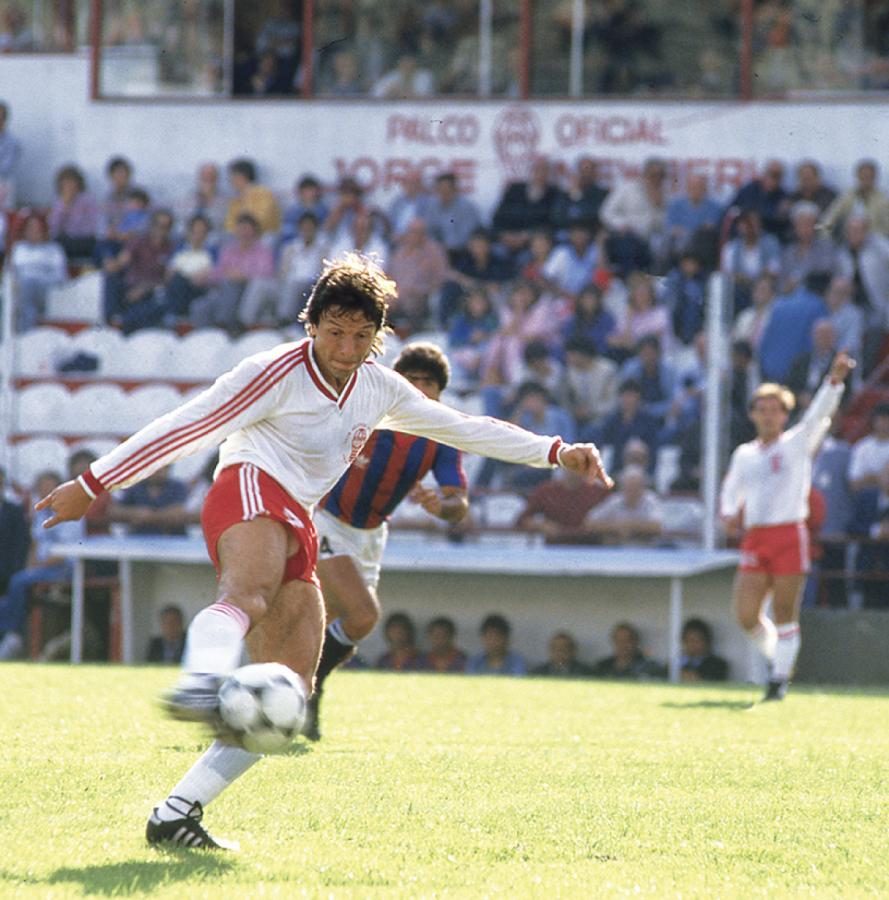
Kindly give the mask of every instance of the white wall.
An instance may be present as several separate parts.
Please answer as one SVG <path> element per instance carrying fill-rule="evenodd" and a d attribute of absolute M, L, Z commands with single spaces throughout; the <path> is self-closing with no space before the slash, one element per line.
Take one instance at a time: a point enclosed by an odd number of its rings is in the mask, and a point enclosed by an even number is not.
<path fill-rule="evenodd" d="M 137 164 L 137 181 L 166 201 L 182 192 L 197 164 L 206 159 L 224 162 L 242 154 L 258 160 L 263 179 L 285 194 L 301 172 L 312 171 L 331 184 L 344 172 L 352 172 L 364 183 L 379 187 L 374 200 L 385 205 L 400 171 L 417 164 L 430 174 L 442 168 L 457 168 L 463 183 L 487 212 L 495 201 L 504 180 L 522 172 L 533 153 L 545 153 L 568 164 L 585 153 L 604 160 L 604 179 L 613 180 L 651 154 L 675 160 L 679 176 L 691 169 L 707 172 L 718 193 L 725 194 L 773 154 L 792 162 L 811 156 L 824 162 L 829 181 L 846 187 L 854 161 L 865 155 L 880 159 L 889 141 L 889 117 L 882 102 L 753 104 L 698 102 L 553 102 L 521 103 L 440 101 L 393 104 L 309 101 L 89 101 L 87 55 L 70 56 L 0 56 L 0 96 L 12 105 L 11 129 L 23 140 L 26 154 L 20 177 L 20 198 L 44 204 L 52 200 L 52 173 L 60 164 L 74 160 L 86 168 L 93 190 L 103 190 L 102 168 L 109 155 L 123 153 Z"/>

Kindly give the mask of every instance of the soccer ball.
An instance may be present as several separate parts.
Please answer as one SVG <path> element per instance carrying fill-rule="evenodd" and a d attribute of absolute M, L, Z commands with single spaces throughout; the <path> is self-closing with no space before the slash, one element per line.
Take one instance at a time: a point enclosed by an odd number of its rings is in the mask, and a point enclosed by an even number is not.
<path fill-rule="evenodd" d="M 219 711 L 224 724 L 237 744 L 250 752 L 266 754 L 283 752 L 299 733 L 305 721 L 307 696 L 303 680 L 289 668 L 279 663 L 259 663 L 242 666 L 223 682 L 219 690 Z"/>

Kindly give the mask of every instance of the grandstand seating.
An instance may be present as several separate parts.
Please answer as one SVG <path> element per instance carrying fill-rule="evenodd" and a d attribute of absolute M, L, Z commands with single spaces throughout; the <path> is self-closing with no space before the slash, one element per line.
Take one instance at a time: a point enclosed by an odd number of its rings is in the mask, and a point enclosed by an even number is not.
<path fill-rule="evenodd" d="M 59 426 L 66 416 L 70 398 L 68 390 L 62 385 L 49 383 L 30 385 L 18 393 L 18 419 L 19 431 L 24 433 L 55 434 L 62 433 Z"/>
<path fill-rule="evenodd" d="M 16 355 L 15 372 L 20 376 L 48 377 L 55 373 L 56 364 L 72 352 L 70 336 L 64 331 L 54 327 L 42 326 L 27 332 L 19 337 L 15 344 Z"/>
<path fill-rule="evenodd" d="M 58 421 L 56 430 L 63 435 L 117 435 L 127 430 L 124 424 L 130 408 L 125 391 L 117 384 L 92 384 L 68 392 L 68 397 Z"/>
<path fill-rule="evenodd" d="M 11 448 L 10 469 L 14 476 L 14 480 L 23 488 L 28 488 L 33 485 L 38 475 L 43 471 L 50 470 L 62 474 L 67 473 L 70 450 L 63 439 L 59 437 L 34 437 L 14 443 Z"/>
<path fill-rule="evenodd" d="M 171 354 L 165 376 L 172 379 L 186 381 L 209 381 L 215 379 L 233 364 L 233 354 L 232 342 L 226 333 L 219 329 L 209 328 L 196 330 L 185 335 L 178 341 L 175 351 Z"/>

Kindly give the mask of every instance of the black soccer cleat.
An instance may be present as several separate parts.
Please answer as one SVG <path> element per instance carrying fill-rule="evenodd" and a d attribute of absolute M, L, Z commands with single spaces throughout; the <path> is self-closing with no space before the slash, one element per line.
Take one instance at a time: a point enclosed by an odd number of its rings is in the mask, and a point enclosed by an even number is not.
<path fill-rule="evenodd" d="M 221 719 L 219 713 L 219 699 L 218 694 L 223 678 L 216 675 L 199 675 L 200 683 L 177 687 L 170 693 L 161 698 L 161 702 L 166 712 L 170 717 L 178 720 L 205 723 L 217 731 L 221 730 Z"/>
<path fill-rule="evenodd" d="M 770 680 L 767 685 L 766 691 L 764 696 L 762 702 L 780 701 L 784 699 L 787 691 L 787 682 L 778 680 Z"/>
<path fill-rule="evenodd" d="M 222 840 L 214 839 L 201 825 L 203 810 L 200 802 L 193 802 L 184 817 L 170 821 L 163 821 L 157 817 L 157 807 L 148 820 L 146 828 L 146 839 L 149 844 L 155 846 L 169 845 L 192 849 L 211 850 L 225 850 L 236 849 L 235 845 Z"/>
<path fill-rule="evenodd" d="M 300 733 L 304 737 L 310 741 L 316 742 L 321 739 L 320 724 L 320 694 L 316 692 L 309 697 L 306 706 L 306 714 L 304 723 Z"/>

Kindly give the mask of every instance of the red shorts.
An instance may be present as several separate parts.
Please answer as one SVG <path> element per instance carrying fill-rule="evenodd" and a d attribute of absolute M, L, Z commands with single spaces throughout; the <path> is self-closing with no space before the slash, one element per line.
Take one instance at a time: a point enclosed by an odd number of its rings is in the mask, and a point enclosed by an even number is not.
<path fill-rule="evenodd" d="M 283 582 L 301 580 L 320 586 L 316 572 L 318 541 L 316 531 L 310 516 L 274 479 L 253 464 L 240 463 L 224 468 L 215 480 L 204 501 L 201 518 L 202 526 L 209 554 L 218 574 L 220 570 L 217 548 L 218 541 L 223 532 L 233 525 L 264 516 L 280 522 L 292 533 L 298 546 L 297 551 L 286 560 Z"/>
<path fill-rule="evenodd" d="M 758 526 L 750 528 L 745 534 L 740 547 L 741 557 L 739 571 L 767 573 L 774 576 L 803 574 L 808 573 L 810 568 L 809 541 L 809 532 L 804 522 L 767 526 Z"/>

